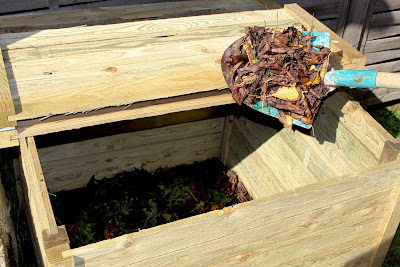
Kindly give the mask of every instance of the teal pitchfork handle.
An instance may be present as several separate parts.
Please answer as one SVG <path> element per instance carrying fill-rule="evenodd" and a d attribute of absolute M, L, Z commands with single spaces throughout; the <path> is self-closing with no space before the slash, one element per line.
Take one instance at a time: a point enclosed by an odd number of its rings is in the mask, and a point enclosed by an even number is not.
<path fill-rule="evenodd" d="M 334 70 L 326 73 L 324 77 L 324 81 L 325 85 L 330 86 L 337 87 L 341 86 L 348 87 L 356 87 L 379 88 L 395 88 L 400 89 L 400 73 L 394 73 L 380 72 L 372 70 Z"/>

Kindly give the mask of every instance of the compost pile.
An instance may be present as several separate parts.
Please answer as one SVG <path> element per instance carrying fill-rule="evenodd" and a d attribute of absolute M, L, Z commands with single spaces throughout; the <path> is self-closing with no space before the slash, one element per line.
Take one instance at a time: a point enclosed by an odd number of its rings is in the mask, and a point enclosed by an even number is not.
<path fill-rule="evenodd" d="M 183 165 L 165 169 L 161 168 L 153 173 L 138 169 L 131 172 L 123 172 L 110 179 L 95 180 L 93 177 L 86 187 L 68 191 L 56 193 L 56 196 L 52 196 L 51 201 L 58 224 L 66 225 L 71 247 L 74 248 L 136 231 L 214 210 L 221 209 L 227 206 L 247 201 L 251 199 L 247 191 L 238 178 L 235 172 L 226 168 L 218 159 L 210 159 L 203 162 L 197 162 L 191 165 Z"/>
<path fill-rule="evenodd" d="M 230 71 L 230 76 L 227 82 L 232 92 L 232 97 L 239 105 L 243 103 L 250 104 L 256 101 L 262 101 L 263 105 L 273 107 L 278 110 L 279 120 L 287 127 L 291 126 L 293 118 L 300 120 L 306 124 L 312 124 L 314 116 L 318 111 L 324 97 L 329 92 L 329 88 L 323 85 L 323 78 L 328 68 L 330 49 L 322 46 L 311 47 L 312 34 L 303 35 L 298 29 L 291 27 L 286 29 L 256 27 L 246 27 L 245 36 L 241 38 L 238 45 L 233 45 L 228 58 L 223 58 L 223 64 L 227 64 Z"/>

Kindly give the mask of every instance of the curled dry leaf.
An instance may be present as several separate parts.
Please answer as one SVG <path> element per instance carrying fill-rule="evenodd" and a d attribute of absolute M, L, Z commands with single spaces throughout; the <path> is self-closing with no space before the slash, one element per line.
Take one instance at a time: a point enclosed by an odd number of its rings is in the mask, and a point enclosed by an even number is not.
<path fill-rule="evenodd" d="M 262 100 L 266 106 L 275 107 L 279 112 L 279 120 L 286 126 L 291 126 L 294 118 L 307 124 L 311 124 L 324 98 L 330 89 L 323 84 L 324 75 L 329 69 L 329 48 L 319 46 L 315 47 L 311 46 L 312 33 L 304 35 L 297 29 L 293 27 L 285 29 L 256 27 L 246 27 L 245 36 L 240 39 L 241 43 L 234 46 L 233 52 L 226 62 L 230 70 L 229 84 L 234 100 L 239 104 Z"/>

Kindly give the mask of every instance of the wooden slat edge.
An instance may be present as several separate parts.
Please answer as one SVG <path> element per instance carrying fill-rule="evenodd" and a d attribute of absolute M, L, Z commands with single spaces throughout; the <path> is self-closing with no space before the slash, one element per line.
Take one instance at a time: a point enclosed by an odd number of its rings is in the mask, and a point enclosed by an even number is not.
<path fill-rule="evenodd" d="M 221 136 L 220 149 L 221 149 L 220 158 L 221 162 L 225 165 L 227 164 L 227 159 L 229 151 L 229 147 L 231 136 L 232 129 L 233 125 L 234 115 L 231 115 L 226 117 L 224 122 Z"/>
<path fill-rule="evenodd" d="M 391 141 L 386 141 L 383 148 L 379 159 L 379 163 L 377 164 L 381 164 L 395 160 L 399 158 L 400 150 L 400 143 L 396 138 L 395 142 Z"/>
<path fill-rule="evenodd" d="M 51 234 L 46 230 L 43 231 L 44 247 L 47 258 L 50 266 L 54 267 L 58 266 L 67 267 L 71 267 L 75 266 L 74 262 L 74 258 L 71 256 L 64 258 L 61 253 L 70 249 L 69 240 L 65 226 L 62 225 L 58 227 L 56 234 Z"/>
<path fill-rule="evenodd" d="M 2 54 L 1 52 L 0 54 L 0 129 L 10 127 L 16 126 L 16 122 L 12 122 L 8 121 L 8 116 L 16 114 L 15 113 L 14 105 L 12 99 L 9 85 L 6 71 Z M 1 49 L 0 47 L 0 53 Z"/>
<path fill-rule="evenodd" d="M 18 146 L 19 145 L 19 141 L 17 140 L 11 140 L 11 137 L 17 135 L 17 131 L 15 130 L 8 130 L 10 131 L 6 131 L 0 132 L 0 149 L 5 148 Z"/>
<path fill-rule="evenodd" d="M 35 199 L 38 198 L 32 198 L 34 188 L 33 184 L 37 181 L 36 176 L 34 170 L 33 163 L 29 152 L 27 143 L 25 138 L 20 140 L 21 161 L 23 176 L 25 178 L 22 178 L 24 187 L 26 204 L 27 209 L 30 216 L 30 226 L 32 239 L 34 246 L 37 259 L 40 264 L 44 266 L 48 266 L 46 255 L 44 250 L 43 237 L 43 230 L 48 229 L 48 225 L 40 219 L 41 215 L 37 210 L 41 208 L 40 205 L 36 205 Z"/>
<path fill-rule="evenodd" d="M 48 238 L 50 236 L 59 234 L 59 230 L 56 224 L 43 175 L 33 137 L 19 139 L 20 143 L 22 165 L 25 178 L 24 182 L 26 189 L 26 198 L 28 202 L 28 206 L 31 216 L 36 247 L 39 260 L 44 266 L 63 266 L 63 264 L 53 264 L 52 258 L 57 259 L 56 263 L 61 256 L 61 252 L 69 249 L 69 245 L 64 242 L 61 246 L 63 250 L 59 252 L 59 256 L 57 257 L 52 254 L 50 255 L 47 254 L 45 245 Z"/>
<path fill-rule="evenodd" d="M 355 64 L 357 69 L 362 69 L 365 65 L 366 59 L 364 55 L 354 48 L 344 40 L 337 35 L 337 34 L 327 27 L 298 5 L 296 4 L 288 4 L 284 5 L 284 9 L 292 16 L 305 26 L 308 30 L 314 25 L 314 31 L 323 32 L 329 32 L 330 34 L 332 51 L 336 52 L 341 55 L 344 59 L 352 64 Z"/>
<path fill-rule="evenodd" d="M 33 137 L 29 137 L 25 140 L 27 141 L 28 148 L 34 168 L 36 175 L 37 181 L 30 181 L 33 183 L 37 183 L 40 189 L 41 194 L 41 200 L 43 203 L 45 210 L 44 209 L 47 218 L 49 229 L 48 229 L 50 234 L 57 234 L 58 230 L 54 215 L 50 201 L 45 181 L 37 150 L 35 142 Z"/>
<path fill-rule="evenodd" d="M 223 91 L 205 95 L 205 97 L 193 98 L 186 96 L 180 97 L 181 101 L 177 101 L 173 98 L 162 100 L 155 100 L 144 103 L 133 104 L 130 108 L 119 107 L 119 111 L 98 115 L 82 117 L 75 117 L 61 116 L 63 119 L 48 122 L 44 121 L 40 123 L 32 125 L 24 129 L 18 128 L 18 135 L 12 137 L 12 139 L 16 139 L 29 136 L 34 136 L 57 132 L 91 126 L 126 120 L 130 120 L 148 117 L 164 115 L 171 113 L 185 111 L 223 105 L 234 103 L 233 99 L 229 93 Z"/>
<path fill-rule="evenodd" d="M 382 231 L 380 235 L 376 244 L 375 248 L 372 253 L 369 264 L 370 267 L 372 266 L 377 267 L 382 266 L 389 248 L 391 244 L 393 238 L 397 230 L 399 224 L 400 212 L 400 186 L 395 193 L 392 204 L 388 212 L 387 211 L 387 216 L 382 227 Z"/>

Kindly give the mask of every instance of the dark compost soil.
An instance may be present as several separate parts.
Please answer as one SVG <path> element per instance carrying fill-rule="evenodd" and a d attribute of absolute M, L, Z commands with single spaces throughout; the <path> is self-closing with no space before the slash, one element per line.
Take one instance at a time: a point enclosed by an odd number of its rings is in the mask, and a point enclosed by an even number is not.
<path fill-rule="evenodd" d="M 217 159 L 210 159 L 204 162 L 164 169 L 160 168 L 152 174 L 144 170 L 135 170 L 131 172 L 123 172 L 110 179 L 97 180 L 93 179 L 83 188 L 57 193 L 51 197 L 52 204 L 57 222 L 66 226 L 70 240 L 71 249 L 73 248 L 111 238 L 136 231 L 214 210 L 223 208 L 237 203 L 251 200 L 246 190 L 238 180 L 237 176 L 233 171 L 229 170 Z"/>

